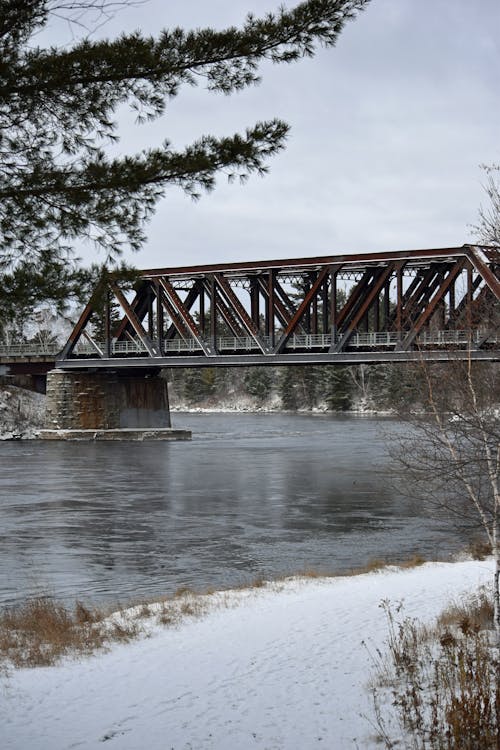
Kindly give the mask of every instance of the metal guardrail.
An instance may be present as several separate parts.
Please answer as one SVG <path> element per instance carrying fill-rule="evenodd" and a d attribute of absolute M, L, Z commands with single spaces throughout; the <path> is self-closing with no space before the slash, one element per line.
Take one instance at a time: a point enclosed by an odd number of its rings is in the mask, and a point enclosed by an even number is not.
<path fill-rule="evenodd" d="M 487 331 L 434 331 L 424 333 L 417 337 L 416 342 L 420 346 L 438 345 L 436 346 L 478 344 L 487 336 Z M 393 348 L 401 341 L 400 334 L 393 332 L 354 333 L 348 341 L 348 349 L 357 348 L 384 347 Z M 292 335 L 286 345 L 286 350 L 328 350 L 332 344 L 332 336 L 328 334 L 309 335 Z M 240 352 L 260 351 L 259 345 L 252 336 L 245 337 L 219 337 L 216 341 L 217 352 Z M 195 339 L 179 339 L 163 342 L 163 350 L 167 355 L 184 354 L 203 350 L 201 346 Z M 119 355 L 148 353 L 145 346 L 140 340 L 113 342 L 112 353 Z M 77 346 L 76 353 L 82 355 L 94 355 L 96 350 L 90 343 L 81 343 Z M 259 338 L 264 347 L 271 347 L 270 337 L 263 336 Z M 488 335 L 488 341 L 495 343 L 500 342 L 500 335 Z M 98 343 L 98 347 L 104 351 L 104 344 Z M 333 337 L 335 344 L 341 336 Z"/>
<path fill-rule="evenodd" d="M 470 344 L 477 345 L 486 340 L 491 343 L 500 343 L 500 334 L 477 330 L 473 332 L 461 331 L 427 331 L 419 335 L 416 339 L 417 346 L 426 347 L 432 345 L 440 347 L 448 345 L 462 346 Z M 56 359 L 62 349 L 60 344 L 33 343 L 7 344 L 0 344 L 0 357 L 48 357 Z M 401 339 L 400 334 L 392 332 L 353 333 L 347 344 L 349 350 L 355 349 L 379 347 L 394 348 Z M 331 334 L 303 335 L 294 334 L 287 340 L 286 351 L 309 350 L 328 350 L 332 344 Z M 261 351 L 259 345 L 252 336 L 244 337 L 220 337 L 215 341 L 218 353 L 229 352 L 250 352 Z M 201 345 L 194 339 L 179 339 L 163 341 L 163 350 L 165 354 L 180 355 L 202 351 Z M 147 347 L 138 339 L 126 341 L 112 342 L 112 355 L 125 355 L 147 354 Z M 79 342 L 75 350 L 75 355 L 86 356 L 95 356 L 98 348 L 105 352 L 105 344 L 96 342 L 95 346 L 87 342 Z M 259 338 L 264 347 L 271 348 L 271 338 L 263 336 Z M 333 337 L 335 344 L 341 336 Z"/>
<path fill-rule="evenodd" d="M 53 343 L 33 343 L 5 344 L 0 342 L 0 356 L 7 357 L 19 357 L 44 356 L 57 358 L 55 357 L 61 352 L 62 348 L 61 344 Z"/>

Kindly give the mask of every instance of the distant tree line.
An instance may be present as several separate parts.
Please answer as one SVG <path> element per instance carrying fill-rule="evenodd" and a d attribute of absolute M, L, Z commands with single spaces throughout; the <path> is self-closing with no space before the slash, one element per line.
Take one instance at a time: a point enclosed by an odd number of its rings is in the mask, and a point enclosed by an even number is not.
<path fill-rule="evenodd" d="M 239 367 L 193 368 L 171 369 L 167 375 L 178 400 L 189 406 L 211 405 L 215 407 L 220 403 L 250 397 L 256 407 L 267 405 L 271 402 L 278 403 L 282 409 L 291 411 L 300 410 L 325 409 L 335 411 L 347 411 L 353 409 L 370 409 L 387 410 L 402 402 L 414 403 L 419 397 L 414 375 L 405 364 L 384 365 L 332 366 L 327 365 Z"/>

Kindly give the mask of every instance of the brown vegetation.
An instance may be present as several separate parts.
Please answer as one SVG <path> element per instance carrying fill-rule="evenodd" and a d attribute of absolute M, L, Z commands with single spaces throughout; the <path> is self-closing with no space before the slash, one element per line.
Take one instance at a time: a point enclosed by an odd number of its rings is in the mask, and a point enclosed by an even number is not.
<path fill-rule="evenodd" d="M 499 676 L 500 662 L 497 649 L 491 645 L 491 634 L 493 627 L 493 603 L 484 589 L 476 594 L 450 607 L 440 616 L 434 628 L 426 628 L 409 618 L 397 620 L 400 610 L 392 611 L 387 602 L 383 603 L 389 622 L 389 653 L 387 661 L 379 654 L 378 675 L 372 689 L 378 738 L 388 749 L 403 747 L 415 750 L 497 750 L 500 746 L 500 685 Z"/>
<path fill-rule="evenodd" d="M 7 609 L 0 616 L 0 663 L 23 667 L 44 666 L 53 664 L 62 657 L 69 654 L 89 654 L 103 647 L 109 642 L 128 640 L 136 635 L 138 629 L 134 623 L 122 624 L 108 620 L 105 611 L 87 607 L 78 601 L 72 611 L 49 597 L 40 597 L 28 601 L 18 606 Z"/>

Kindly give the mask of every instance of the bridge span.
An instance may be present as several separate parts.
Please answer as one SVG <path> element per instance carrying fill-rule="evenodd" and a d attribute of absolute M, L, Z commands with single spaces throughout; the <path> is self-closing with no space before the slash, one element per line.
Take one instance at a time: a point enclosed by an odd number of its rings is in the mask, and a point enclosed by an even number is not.
<path fill-rule="evenodd" d="M 0 349 L 0 371 L 43 371 L 56 365 L 47 377 L 47 437 L 74 439 L 120 439 L 143 438 L 185 439 L 186 432 L 171 430 L 167 382 L 158 375 L 164 367 L 319 364 L 337 365 L 418 360 L 445 361 L 468 359 L 494 361 L 500 359 L 500 249 L 467 245 L 451 248 L 144 270 L 137 272 L 132 283 L 112 273 L 104 274 L 61 353 L 45 345 L 22 345 Z"/>
<path fill-rule="evenodd" d="M 131 295 L 113 273 L 103 279 L 82 314 L 66 346 L 57 359 L 57 367 L 65 370 L 247 365 L 332 364 L 409 361 L 418 357 L 433 360 L 464 359 L 499 359 L 500 249 L 468 245 L 450 248 L 156 269 L 139 271 Z"/>
<path fill-rule="evenodd" d="M 62 351 L 55 344 L 0 344 L 0 366 L 13 373 L 32 372 L 43 373 L 55 365 L 62 370 L 141 369 L 173 367 L 310 364 L 346 364 L 409 361 L 413 359 L 444 360 L 468 358 L 498 360 L 500 349 L 500 248 L 466 245 L 450 248 L 143 270 L 138 272 L 131 291 L 113 273 L 102 279 Z"/>

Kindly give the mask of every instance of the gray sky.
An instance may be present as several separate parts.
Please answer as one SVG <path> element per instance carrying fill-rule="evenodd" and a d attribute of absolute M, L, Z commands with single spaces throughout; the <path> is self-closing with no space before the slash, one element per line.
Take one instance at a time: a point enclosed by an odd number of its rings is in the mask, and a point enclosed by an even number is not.
<path fill-rule="evenodd" d="M 195 203 L 177 189 L 169 189 L 147 229 L 149 241 L 141 253 L 129 257 L 136 266 L 145 267 L 459 245 L 471 240 L 469 224 L 476 222 L 478 205 L 484 200 L 480 164 L 500 161 L 500 2 L 489 0 L 372 0 L 363 14 L 346 26 L 335 49 L 321 50 L 315 58 L 286 66 L 265 66 L 261 85 L 227 97 L 187 87 L 169 105 L 165 117 L 148 126 L 135 126 L 130 116 L 123 112 L 120 149 L 123 153 L 159 144 L 167 137 L 178 148 L 206 133 L 230 135 L 259 120 L 280 117 L 293 126 L 287 148 L 269 162 L 270 172 L 265 178 L 253 177 L 243 187 L 220 178 L 216 190 Z M 124 9 L 99 33 L 109 35 L 138 28 L 153 34 L 163 27 L 217 27 L 241 23 L 248 11 L 261 14 L 276 8 L 280 0 L 152 0 L 142 7 Z"/>

